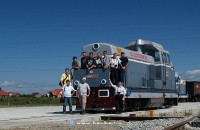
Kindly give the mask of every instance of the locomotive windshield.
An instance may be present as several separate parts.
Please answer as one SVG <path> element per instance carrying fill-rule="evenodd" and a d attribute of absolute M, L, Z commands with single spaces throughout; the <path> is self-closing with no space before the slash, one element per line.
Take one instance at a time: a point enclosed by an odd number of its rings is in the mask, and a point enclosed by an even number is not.
<path fill-rule="evenodd" d="M 146 49 L 147 50 L 143 51 L 143 54 L 149 55 L 153 57 L 155 62 L 158 63 L 160 63 L 161 59 L 160 56 L 160 52 L 156 50 Z"/>

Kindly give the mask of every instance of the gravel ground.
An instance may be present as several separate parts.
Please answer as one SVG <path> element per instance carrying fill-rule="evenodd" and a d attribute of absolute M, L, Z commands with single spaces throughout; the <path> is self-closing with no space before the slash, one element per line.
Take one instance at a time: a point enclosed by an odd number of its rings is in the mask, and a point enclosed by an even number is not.
<path fill-rule="evenodd" d="M 79 113 L 75 113 L 72 115 L 66 114 L 65 116 L 62 112 L 62 106 L 47 106 L 45 107 L 26 107 L 0 108 L 0 130 L 10 129 L 11 130 L 56 130 L 68 130 L 72 129 L 77 130 L 105 130 L 103 129 L 112 130 L 124 130 L 128 129 L 132 130 L 160 130 L 167 126 L 169 126 L 177 122 L 181 122 L 183 119 L 164 119 L 160 120 L 142 121 L 132 121 L 128 122 L 120 121 L 114 122 L 116 121 L 104 122 L 100 121 L 100 115 L 110 115 L 102 113 L 81 115 Z M 183 115 L 200 114 L 200 103 L 180 103 L 180 104 L 169 109 L 159 109 L 154 111 L 156 116 L 162 116 L 166 115 L 171 116 L 168 114 L 177 115 Z M 138 113 L 142 116 L 145 115 L 142 111 L 137 111 L 135 112 L 123 113 L 122 116 L 129 116 L 129 114 Z M 188 125 L 186 125 L 188 129 L 195 130 L 200 130 L 200 128 L 193 128 Z M 94 123 L 87 124 L 78 124 L 78 122 L 91 122 L 94 121 Z M 70 120 L 74 120 L 74 122 L 70 122 Z M 75 109 L 75 106 L 72 107 Z"/>
<path fill-rule="evenodd" d="M 168 127 L 180 122 L 184 121 L 189 119 L 191 117 L 186 117 L 188 118 L 174 118 L 164 119 L 154 120 L 138 121 L 134 121 L 133 123 L 133 121 L 125 123 L 123 123 L 123 127 L 122 125 L 119 130 L 162 130 L 166 127 Z M 188 124 L 185 127 L 185 129 L 190 130 L 200 130 L 200 128 L 192 127 Z"/>
<path fill-rule="evenodd" d="M 179 119 L 171 118 L 169 119 L 150 120 L 144 121 L 132 121 L 128 122 L 120 121 L 112 121 L 104 122 L 106 121 L 96 122 L 84 123 L 84 124 L 71 122 L 71 125 L 70 122 L 60 122 L 54 123 L 56 122 L 50 123 L 34 124 L 25 126 L 15 127 L 8 129 L 11 130 L 56 130 L 54 129 L 59 130 L 106 130 L 104 129 L 111 130 L 163 130 L 165 127 L 170 126 L 176 123 L 181 122 L 190 118 L 185 118 Z M 200 130 L 200 128 L 192 127 L 188 124 L 185 127 L 186 130 Z"/>
<path fill-rule="evenodd" d="M 84 124 L 79 124 L 69 125 L 69 123 L 63 123 L 65 122 L 61 123 L 60 122 L 56 123 L 50 123 L 36 124 L 32 125 L 24 126 L 9 128 L 9 130 L 106 130 L 104 129 L 111 130 L 119 130 L 121 123 L 111 122 L 106 122 L 108 123 L 102 122 L 96 122 L 96 124 L 92 123 L 88 124 L 90 123 Z"/>
<path fill-rule="evenodd" d="M 161 130 L 168 126 L 170 126 L 176 123 L 183 121 L 183 119 L 177 119 L 171 118 L 169 119 L 164 119 L 154 120 L 138 121 L 131 122 L 125 123 L 125 125 L 121 127 L 121 129 L 119 130 Z"/>
<path fill-rule="evenodd" d="M 200 130 L 200 128 L 198 127 L 192 127 L 188 124 L 185 125 L 186 129 L 191 130 Z"/>

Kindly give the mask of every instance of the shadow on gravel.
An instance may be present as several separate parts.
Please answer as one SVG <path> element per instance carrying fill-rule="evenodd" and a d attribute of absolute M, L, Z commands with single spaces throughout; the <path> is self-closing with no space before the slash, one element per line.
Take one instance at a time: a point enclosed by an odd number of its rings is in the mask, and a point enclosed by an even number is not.
<path fill-rule="evenodd" d="M 86 111 L 86 114 L 117 114 L 115 112 L 111 111 Z M 49 112 L 46 114 L 65 114 L 61 111 L 57 111 L 59 112 Z M 73 110 L 73 114 L 79 114 L 82 112 L 80 111 L 76 111 L 78 110 L 74 111 Z M 66 114 L 70 114 L 69 110 L 68 112 L 67 110 Z"/>
<path fill-rule="evenodd" d="M 49 112 L 46 114 L 65 114 L 61 111 L 57 112 Z M 81 112 L 79 111 L 73 111 L 74 114 L 79 113 Z M 67 110 L 66 114 L 70 114 L 69 110 L 68 112 Z"/>

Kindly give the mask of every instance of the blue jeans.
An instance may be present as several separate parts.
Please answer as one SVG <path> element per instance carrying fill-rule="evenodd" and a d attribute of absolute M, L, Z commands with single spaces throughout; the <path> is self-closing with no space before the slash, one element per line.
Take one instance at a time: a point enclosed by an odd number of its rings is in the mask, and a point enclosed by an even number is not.
<path fill-rule="evenodd" d="M 72 112 L 72 101 L 71 97 L 64 97 L 63 110 L 63 112 L 66 112 L 66 106 L 68 102 L 70 112 Z"/>

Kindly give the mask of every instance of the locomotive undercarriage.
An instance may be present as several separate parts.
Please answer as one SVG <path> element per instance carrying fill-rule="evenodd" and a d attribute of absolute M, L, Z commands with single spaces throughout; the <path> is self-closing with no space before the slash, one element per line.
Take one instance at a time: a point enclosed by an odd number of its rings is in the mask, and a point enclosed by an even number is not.
<path fill-rule="evenodd" d="M 172 106 L 177 105 L 178 101 L 177 102 L 177 98 L 173 98 L 163 99 L 164 101 L 164 103 L 160 103 L 162 102 L 156 104 L 154 103 L 151 104 L 151 100 L 153 99 L 146 98 L 140 99 L 128 98 L 127 100 L 126 98 L 125 107 L 126 111 L 142 110 L 145 109 L 151 109 L 164 108 L 168 108 Z"/>

